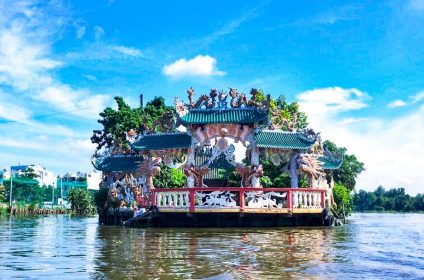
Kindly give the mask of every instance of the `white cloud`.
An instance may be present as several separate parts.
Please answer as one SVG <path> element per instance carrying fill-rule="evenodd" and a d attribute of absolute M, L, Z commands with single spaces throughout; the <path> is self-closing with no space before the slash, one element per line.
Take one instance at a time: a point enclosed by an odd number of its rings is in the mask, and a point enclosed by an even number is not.
<path fill-rule="evenodd" d="M 143 55 L 143 53 L 139 50 L 135 48 L 133 48 L 122 46 L 115 46 L 111 48 L 115 49 L 114 50 L 125 55 L 131 56 L 134 57 L 142 57 Z"/>
<path fill-rule="evenodd" d="M 91 94 L 86 91 L 82 90 L 76 90 L 72 89 L 69 85 L 57 84 L 59 85 L 52 85 L 43 89 L 37 96 L 40 100 L 57 107 L 62 110 L 76 115 L 87 117 L 97 117 L 98 113 L 104 109 L 105 105 L 109 98 L 107 95 Z"/>
<path fill-rule="evenodd" d="M 102 60 L 121 59 L 130 57 L 131 58 L 140 58 L 145 56 L 142 51 L 136 48 L 119 45 L 113 45 L 100 41 L 89 45 L 82 51 L 76 52 L 71 52 L 66 54 L 66 58 L 68 62 L 79 62 L 82 60 Z"/>
<path fill-rule="evenodd" d="M 420 91 L 422 92 L 419 92 L 413 96 L 411 97 L 412 101 L 412 103 L 415 103 L 413 104 L 420 102 L 422 100 L 424 100 L 424 91 Z"/>
<path fill-rule="evenodd" d="M 391 108 L 402 107 L 416 104 L 420 102 L 422 100 L 424 100 L 424 91 L 422 91 L 415 94 L 416 95 L 409 96 L 409 101 L 407 102 L 404 101 L 399 99 L 395 100 L 388 104 L 388 107 Z"/>
<path fill-rule="evenodd" d="M 328 88 L 317 89 L 306 91 L 298 95 L 299 102 L 305 111 L 311 114 L 320 115 L 325 112 L 328 113 L 336 113 L 345 111 L 354 110 L 360 109 L 368 106 L 365 102 L 368 98 L 367 94 L 364 93 L 359 90 L 354 88 L 350 89 L 345 89 L 338 87 L 332 87 Z"/>
<path fill-rule="evenodd" d="M 398 99 L 396 100 L 395 100 L 389 103 L 387 106 L 390 108 L 402 107 L 407 105 L 407 103 L 402 100 Z"/>
<path fill-rule="evenodd" d="M 396 187 L 405 187 L 408 192 L 412 194 L 423 192 L 424 181 L 421 170 L 424 165 L 424 157 L 419 155 L 424 139 L 424 105 L 404 116 L 391 119 L 382 119 L 374 117 L 362 118 L 364 117 L 344 119 L 339 113 L 363 108 L 367 105 L 364 100 L 365 94 L 358 90 L 354 91 L 340 88 L 329 88 L 309 91 L 299 94 L 300 103 L 300 109 L 306 112 L 311 126 L 322 133 L 323 138 L 333 141 L 338 145 L 348 148 L 348 153 L 357 155 L 358 159 L 365 163 L 366 170 L 358 177 L 357 188 L 373 190 L 381 184 L 387 188 Z"/>
<path fill-rule="evenodd" d="M 38 84 L 46 82 L 49 82 L 49 78 L 45 75 L 47 71 L 56 68 L 62 64 L 58 61 L 50 58 L 45 55 L 47 46 L 40 43 L 33 43 L 26 39 L 24 34 L 25 30 L 22 26 L 15 26 L 9 29 L 5 28 L 0 28 L 0 84 L 8 84 L 21 90 L 26 90 L 34 85 L 34 83 Z"/>
<path fill-rule="evenodd" d="M 11 95 L 7 94 L 1 90 L 0 91 L 0 119 L 5 119 L 10 121 L 21 122 L 27 122 L 31 115 L 31 112 L 21 106 L 17 106 L 19 105 L 13 103 L 14 99 Z"/>
<path fill-rule="evenodd" d="M 170 64 L 164 66 L 162 70 L 164 75 L 177 78 L 185 76 L 213 76 L 215 75 L 220 76 L 225 75 L 225 72 L 221 71 L 216 68 L 216 59 L 208 55 L 198 55 L 193 58 L 188 60 L 184 58 L 178 60 Z"/>
<path fill-rule="evenodd" d="M 43 5 L 35 1 L 16 2 L 12 1 L 0 1 L 0 118 L 8 120 L 1 123 L 1 128 L 5 133 L 0 140 L 0 166 L 7 166 L 18 161 L 29 163 L 39 162 L 49 168 L 82 169 L 91 169 L 89 158 L 93 150 L 89 144 L 91 132 L 91 128 L 76 125 L 72 128 L 65 123 L 56 124 L 57 119 L 44 119 L 48 116 L 67 112 L 66 117 L 76 116 L 80 117 L 78 124 L 82 123 L 83 119 L 95 117 L 104 107 L 109 99 L 108 95 L 95 93 L 87 89 L 77 88 L 60 80 L 56 74 L 57 68 L 66 66 L 65 62 L 58 60 L 52 49 L 52 45 L 61 34 L 61 27 L 64 21 L 61 17 L 60 12 L 67 13 L 65 9 L 58 9 L 53 12 L 49 10 L 49 4 Z"/>
<path fill-rule="evenodd" d="M 88 90 L 78 90 L 67 84 L 63 83 L 55 77 L 52 71 L 63 65 L 61 61 L 56 60 L 51 50 L 52 36 L 59 31 L 50 23 L 58 21 L 45 18 L 48 13 L 32 6 L 30 1 L 25 4 L 19 4 L 12 10 L 13 1 L 7 7 L 15 12 L 8 14 L 1 13 L 0 18 L 8 22 L 0 26 L 0 87 L 6 87 L 10 94 L 14 96 L 15 103 L 20 100 L 23 108 L 16 108 L 17 106 L 2 106 L 0 115 L 6 115 L 15 121 L 24 119 L 28 117 L 30 109 L 25 107 L 29 98 L 41 106 L 50 105 L 50 111 L 63 110 L 72 110 L 71 114 L 87 117 L 91 117 L 95 115 L 103 108 L 109 96 L 94 94 Z M 92 113 L 84 111 L 88 105 L 92 105 Z M 28 16 L 23 20 L 21 15 L 23 11 L 31 11 L 23 13 Z M 42 100 L 45 104 L 39 104 Z M 94 110 L 98 110 L 94 115 Z"/>

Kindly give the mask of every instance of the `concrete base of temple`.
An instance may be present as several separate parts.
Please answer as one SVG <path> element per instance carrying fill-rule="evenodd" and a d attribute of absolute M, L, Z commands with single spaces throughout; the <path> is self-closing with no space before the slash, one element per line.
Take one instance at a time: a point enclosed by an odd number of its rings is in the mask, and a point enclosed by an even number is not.
<path fill-rule="evenodd" d="M 133 218 L 130 212 L 124 212 L 118 211 L 111 213 L 105 213 L 99 216 L 100 223 L 106 225 L 121 225 L 133 227 L 182 227 L 186 228 L 213 227 L 285 227 L 308 226 L 331 226 L 336 225 L 334 217 L 325 210 L 321 213 L 295 214 L 268 214 L 246 213 L 164 213 L 157 211 L 150 211 L 139 217 Z"/>

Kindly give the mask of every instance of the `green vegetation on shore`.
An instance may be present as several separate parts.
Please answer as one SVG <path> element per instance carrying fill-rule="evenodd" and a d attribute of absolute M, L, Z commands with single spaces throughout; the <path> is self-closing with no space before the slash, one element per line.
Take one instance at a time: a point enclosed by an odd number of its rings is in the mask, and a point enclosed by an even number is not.
<path fill-rule="evenodd" d="M 381 185 L 374 191 L 369 192 L 361 190 L 353 195 L 353 210 L 357 212 L 380 212 L 384 211 L 395 212 L 420 212 L 424 211 L 424 194 L 418 194 L 414 197 L 406 194 L 404 188 L 394 188 L 386 191 Z"/>
<path fill-rule="evenodd" d="M 57 201 L 58 193 L 57 191 L 53 191 L 53 186 L 39 186 L 39 182 L 34 179 L 24 176 L 13 178 L 13 191 L 12 189 L 13 196 L 12 198 L 17 202 L 22 202 L 27 204 L 36 203 L 40 203 L 44 201 Z M 10 199 L 10 179 L 3 181 L 5 187 L 4 196 L 4 201 Z"/>
<path fill-rule="evenodd" d="M 72 214 L 73 213 L 79 215 L 93 215 L 97 213 L 97 210 L 94 203 L 94 199 L 92 195 L 88 190 L 75 188 L 71 189 L 68 195 L 68 201 L 71 205 Z"/>

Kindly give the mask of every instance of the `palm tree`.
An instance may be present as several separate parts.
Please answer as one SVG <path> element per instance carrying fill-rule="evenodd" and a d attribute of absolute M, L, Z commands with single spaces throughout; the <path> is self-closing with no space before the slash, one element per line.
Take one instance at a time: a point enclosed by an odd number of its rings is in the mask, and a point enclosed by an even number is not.
<path fill-rule="evenodd" d="M 86 190 L 84 189 L 74 188 L 72 189 L 71 189 L 68 195 L 68 200 L 71 205 L 72 212 L 73 212 L 79 215 L 83 215 L 94 214 L 96 210 L 95 206 L 93 204 L 93 199 L 90 193 Z"/>

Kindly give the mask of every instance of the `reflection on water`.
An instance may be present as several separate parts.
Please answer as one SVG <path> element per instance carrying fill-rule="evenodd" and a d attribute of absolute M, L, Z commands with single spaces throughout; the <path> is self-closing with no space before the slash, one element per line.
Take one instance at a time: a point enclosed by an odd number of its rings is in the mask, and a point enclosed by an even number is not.
<path fill-rule="evenodd" d="M 349 225 L 336 228 L 280 228 L 258 229 L 137 229 L 97 226 L 97 218 L 72 218 L 65 216 L 10 218 L 0 218 L 0 278 L 12 278 L 21 277 L 38 279 L 55 278 L 59 275 L 63 278 L 82 279 L 88 278 L 103 279 L 235 279 L 304 278 L 420 278 L 424 277 L 424 215 L 376 214 L 357 214 L 352 217 Z"/>

